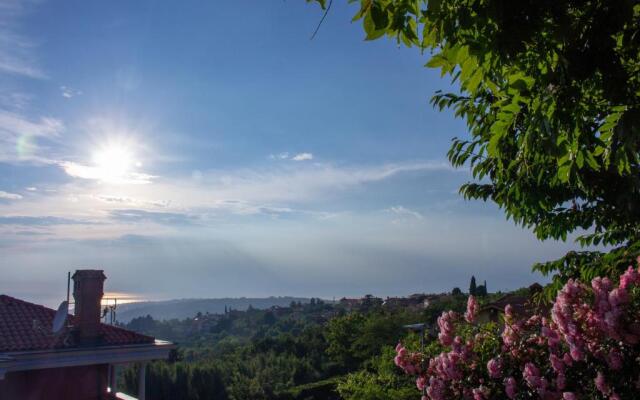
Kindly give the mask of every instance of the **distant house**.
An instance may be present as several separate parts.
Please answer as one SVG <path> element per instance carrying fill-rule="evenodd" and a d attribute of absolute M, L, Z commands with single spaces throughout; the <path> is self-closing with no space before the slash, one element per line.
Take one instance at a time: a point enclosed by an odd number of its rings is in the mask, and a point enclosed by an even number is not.
<path fill-rule="evenodd" d="M 537 312 L 544 311 L 544 306 L 535 304 L 532 300 L 532 296 L 536 293 L 542 290 L 542 286 L 534 282 L 529 288 L 528 295 L 524 296 L 520 295 L 508 294 L 495 301 L 482 306 L 477 316 L 477 320 L 481 323 L 494 322 L 501 322 L 504 311 L 506 306 L 510 304 L 513 309 L 514 315 L 519 318 L 527 318 Z"/>
<path fill-rule="evenodd" d="M 429 308 L 433 303 L 443 297 L 445 295 L 429 294 L 413 294 L 408 297 L 387 297 L 383 304 L 384 307 L 395 310 L 400 309 L 409 309 L 414 311 L 418 311 Z"/>
<path fill-rule="evenodd" d="M 65 327 L 53 334 L 52 326 L 56 311 L 45 307 L 0 294 L 0 399 L 15 400 L 71 400 L 134 399 L 116 391 L 116 368 L 122 364 L 139 363 L 139 400 L 145 400 L 145 364 L 152 360 L 168 358 L 170 351 L 175 348 L 173 344 L 110 325 L 101 323 L 101 302 L 103 294 L 103 283 L 106 278 L 101 270 L 77 270 L 73 276 L 74 284 L 75 315 L 69 315 Z"/>
<path fill-rule="evenodd" d="M 351 311 L 357 308 L 361 305 L 362 301 L 361 299 L 357 298 L 341 298 L 339 304 L 348 311 Z"/>

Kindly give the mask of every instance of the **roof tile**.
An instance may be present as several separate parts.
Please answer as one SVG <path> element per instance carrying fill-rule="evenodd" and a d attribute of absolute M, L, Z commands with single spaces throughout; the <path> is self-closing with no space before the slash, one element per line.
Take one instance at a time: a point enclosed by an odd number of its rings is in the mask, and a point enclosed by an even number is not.
<path fill-rule="evenodd" d="M 0 352 L 26 351 L 76 347 L 75 336 L 70 328 L 66 328 L 57 334 L 52 334 L 52 325 L 56 311 L 43 306 L 31 303 L 4 295 L 0 295 Z M 101 324 L 102 339 L 98 345 L 103 346 L 141 344 L 154 342 L 154 338 L 114 326 L 105 324 Z M 70 315 L 69 320 L 72 326 L 76 317 Z"/>

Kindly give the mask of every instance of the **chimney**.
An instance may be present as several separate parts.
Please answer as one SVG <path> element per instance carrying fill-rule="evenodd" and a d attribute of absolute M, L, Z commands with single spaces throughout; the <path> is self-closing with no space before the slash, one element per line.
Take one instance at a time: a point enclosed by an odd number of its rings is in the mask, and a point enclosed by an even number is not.
<path fill-rule="evenodd" d="M 106 278 L 102 270 L 76 270 L 73 276 L 74 285 L 73 295 L 75 303 L 75 321 L 80 344 L 94 344 L 98 342 L 100 338 L 101 304 L 103 293 L 103 283 Z"/>

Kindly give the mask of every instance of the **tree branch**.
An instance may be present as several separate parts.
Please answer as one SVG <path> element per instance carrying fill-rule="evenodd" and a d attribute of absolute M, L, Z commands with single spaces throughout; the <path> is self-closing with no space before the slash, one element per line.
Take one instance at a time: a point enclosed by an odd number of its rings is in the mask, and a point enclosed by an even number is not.
<path fill-rule="evenodd" d="M 312 35 L 311 34 L 310 40 L 313 40 L 318 32 L 325 19 L 326 18 L 331 7 L 333 2 L 333 0 L 329 0 L 328 6 L 327 7 L 324 13 L 315 30 Z"/>

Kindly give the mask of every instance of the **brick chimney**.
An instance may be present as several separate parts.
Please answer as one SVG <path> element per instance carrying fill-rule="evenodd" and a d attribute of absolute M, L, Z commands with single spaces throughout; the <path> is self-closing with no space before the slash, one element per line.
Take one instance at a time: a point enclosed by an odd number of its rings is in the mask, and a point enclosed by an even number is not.
<path fill-rule="evenodd" d="M 81 344 L 96 344 L 100 339 L 101 303 L 103 295 L 103 283 L 106 278 L 102 270 L 76 270 L 73 276 L 74 284 L 73 296 L 75 303 L 75 322 L 77 330 L 78 338 Z"/>

